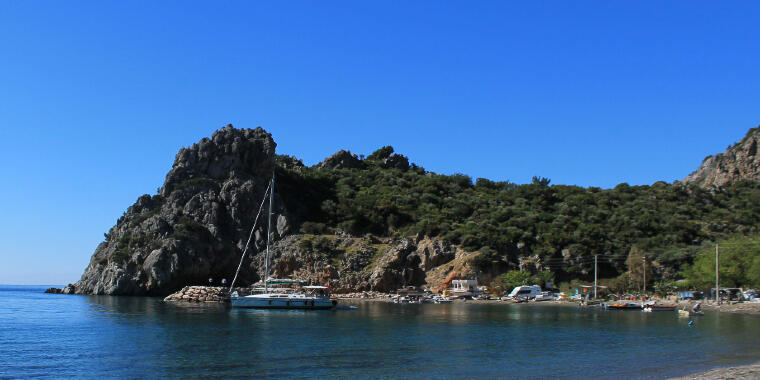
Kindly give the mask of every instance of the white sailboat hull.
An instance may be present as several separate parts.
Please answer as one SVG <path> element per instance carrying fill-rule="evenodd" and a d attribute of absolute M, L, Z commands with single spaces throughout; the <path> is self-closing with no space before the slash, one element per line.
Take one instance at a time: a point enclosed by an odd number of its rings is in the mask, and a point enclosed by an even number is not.
<path fill-rule="evenodd" d="M 335 307 L 335 303 L 330 299 L 326 297 L 321 297 L 305 295 L 280 295 L 259 294 L 240 297 L 231 296 L 230 300 L 233 307 L 248 308 L 277 309 L 307 309 L 311 310 L 328 309 Z"/>

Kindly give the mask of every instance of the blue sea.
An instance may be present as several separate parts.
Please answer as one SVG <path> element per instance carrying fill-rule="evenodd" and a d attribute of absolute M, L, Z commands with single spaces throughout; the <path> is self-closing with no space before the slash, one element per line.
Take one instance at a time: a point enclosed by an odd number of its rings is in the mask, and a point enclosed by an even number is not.
<path fill-rule="evenodd" d="M 760 359 L 760 316 L 710 313 L 693 319 L 693 325 L 671 312 L 606 311 L 595 309 L 533 304 L 480 304 L 468 303 L 412 305 L 354 301 L 355 310 L 305 311 L 233 309 L 223 304 L 166 304 L 159 298 L 60 295 L 43 293 L 45 286 L 0 286 L 0 378 L 425 378 L 665 378 L 723 366 L 744 364 Z"/>

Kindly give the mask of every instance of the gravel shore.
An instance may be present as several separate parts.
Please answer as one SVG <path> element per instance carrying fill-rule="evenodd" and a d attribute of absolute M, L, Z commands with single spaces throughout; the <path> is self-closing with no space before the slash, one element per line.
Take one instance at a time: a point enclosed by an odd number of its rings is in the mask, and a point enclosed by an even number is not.
<path fill-rule="evenodd" d="M 703 303 L 703 309 L 713 311 L 734 313 L 751 314 L 760 315 L 760 302 L 745 302 L 741 303 L 735 303 L 731 304 L 725 303 L 718 305 Z"/>
<path fill-rule="evenodd" d="M 707 379 L 711 380 L 724 379 L 760 379 L 760 362 L 749 365 L 714 369 L 705 372 L 697 373 L 678 378 L 674 378 L 675 380 L 698 379 Z"/>

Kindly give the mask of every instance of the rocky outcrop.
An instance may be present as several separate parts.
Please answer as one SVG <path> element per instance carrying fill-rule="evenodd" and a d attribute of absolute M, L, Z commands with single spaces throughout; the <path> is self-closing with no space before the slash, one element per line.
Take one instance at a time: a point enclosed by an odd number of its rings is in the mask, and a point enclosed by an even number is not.
<path fill-rule="evenodd" d="M 324 229 L 319 233 L 338 232 L 337 236 L 295 234 L 306 200 L 300 195 L 309 189 L 292 174 L 306 167 L 295 157 L 275 155 L 275 142 L 264 129 L 237 129 L 227 126 L 188 148 L 182 148 L 177 154 L 172 168 L 157 195 L 141 195 L 105 235 L 105 240 L 97 247 L 81 279 L 60 292 L 84 294 L 137 295 L 165 296 L 184 288 L 181 295 L 202 301 L 200 288 L 185 288 L 190 284 L 204 284 L 210 279 L 233 278 L 273 172 L 282 171 L 279 191 L 275 191 L 274 208 L 272 217 L 271 276 L 300 278 L 314 284 L 329 284 L 335 292 L 374 291 L 392 291 L 402 286 L 426 284 L 426 273 L 457 257 L 457 249 L 444 240 L 427 238 L 401 239 L 350 236 L 337 229 Z M 258 223 L 235 285 L 245 287 L 264 278 L 264 249 L 266 242 L 266 217 L 261 217 Z M 321 163 L 320 167 L 331 169 L 363 168 L 366 163 L 347 151 L 340 151 Z M 409 168 L 407 157 L 395 154 L 390 147 L 381 150 L 368 164 L 404 170 Z"/>
<path fill-rule="evenodd" d="M 380 291 L 389 291 L 394 290 L 402 286 L 418 286 L 425 283 L 424 273 L 420 267 L 421 262 L 420 255 L 417 254 L 417 248 L 411 239 L 402 239 L 396 243 L 382 254 L 374 268 L 369 278 L 369 283 L 372 289 Z"/>
<path fill-rule="evenodd" d="M 76 294 L 76 290 L 75 285 L 71 284 L 69 284 L 63 288 L 56 288 L 52 287 L 45 290 L 45 293 L 60 294 Z"/>
<path fill-rule="evenodd" d="M 106 240 L 99 245 L 82 277 L 75 285 L 76 293 L 89 294 L 165 295 L 188 284 L 205 282 L 209 277 L 220 278 L 234 274 L 256 214 L 275 167 L 275 143 L 270 134 L 261 128 L 240 130 L 227 125 L 191 147 L 181 149 L 176 156 L 174 164 L 158 194 L 153 196 L 143 195 L 130 207 L 105 236 Z M 281 198 L 275 196 L 275 216 L 278 235 L 286 234 L 291 226 Z M 256 240 L 248 256 L 253 257 L 264 242 L 266 234 L 263 226 L 257 229 Z M 256 282 L 261 274 L 253 269 L 241 275 L 240 284 Z"/>
<path fill-rule="evenodd" d="M 400 154 L 393 154 L 388 157 L 382 160 L 382 168 L 392 168 L 399 169 L 404 171 L 410 168 L 408 157 Z"/>
<path fill-rule="evenodd" d="M 739 142 L 730 147 L 723 153 L 706 157 L 698 169 L 685 178 L 682 182 L 688 184 L 693 184 L 702 187 L 719 187 L 731 184 L 744 179 L 760 181 L 760 155 L 758 155 L 758 140 L 760 140 L 760 126 L 749 130 L 746 136 Z"/>
<path fill-rule="evenodd" d="M 278 166 L 289 170 L 298 171 L 306 167 L 303 163 L 302 160 L 297 158 L 298 157 L 283 155 L 276 155 L 276 161 Z"/>
<path fill-rule="evenodd" d="M 358 158 L 356 154 L 353 154 L 349 151 L 345 150 L 341 150 L 332 155 L 316 165 L 317 168 L 322 169 L 361 169 L 365 168 L 365 164 Z"/>
<path fill-rule="evenodd" d="M 456 248 L 447 241 L 439 239 L 431 239 L 426 237 L 417 244 L 417 250 L 418 254 L 421 259 L 421 270 L 428 271 L 438 266 L 449 262 L 455 258 L 457 252 Z"/>

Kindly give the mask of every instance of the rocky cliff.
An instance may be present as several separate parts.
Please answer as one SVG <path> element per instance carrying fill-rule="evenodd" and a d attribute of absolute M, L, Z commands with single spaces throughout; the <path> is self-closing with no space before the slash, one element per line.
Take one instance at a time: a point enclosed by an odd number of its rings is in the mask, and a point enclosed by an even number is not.
<path fill-rule="evenodd" d="M 158 194 L 141 196 L 105 235 L 105 240 L 97 247 L 81 279 L 65 289 L 66 293 L 128 295 L 165 295 L 190 285 L 207 284 L 209 278 L 229 280 L 233 277 L 270 179 L 277 166 L 292 172 L 305 167 L 297 158 L 275 155 L 275 142 L 263 128 L 241 130 L 228 125 L 190 147 L 181 149 Z M 302 278 L 318 284 L 329 283 L 338 291 L 374 290 L 390 291 L 404 285 L 421 285 L 427 282 L 426 273 L 456 258 L 459 249 L 441 240 L 397 238 L 354 237 L 339 231 L 323 231 L 317 235 L 292 232 L 303 206 L 297 194 L 308 191 L 288 183 L 284 177 L 285 193 L 275 192 L 275 208 L 273 217 L 272 276 Z M 263 278 L 266 221 L 264 212 L 256 230 L 237 284 L 246 286 Z M 319 165 L 319 169 L 360 168 L 365 164 L 348 151 L 340 151 Z M 388 154 L 377 159 L 385 166 L 408 168 L 407 157 Z M 429 283 L 439 283 L 446 275 L 439 275 Z"/>
<path fill-rule="evenodd" d="M 219 278 L 231 276 L 234 272 L 275 165 L 275 143 L 270 134 L 260 128 L 242 130 L 227 126 L 215 132 L 211 138 L 205 138 L 191 147 L 181 149 L 176 156 L 174 164 L 158 194 L 141 196 L 105 235 L 105 241 L 98 246 L 80 280 L 74 285 L 77 293 L 96 294 L 163 295 L 187 285 L 207 283 L 209 277 Z M 283 212 L 282 200 L 276 197 L 276 235 L 283 236 L 289 231 L 289 220 Z M 257 281 L 260 275 L 254 270 L 243 272 L 242 282 Z M 256 242 L 260 248 L 263 239 L 261 229 L 256 231 Z"/>
<path fill-rule="evenodd" d="M 758 140 L 760 140 L 760 126 L 749 130 L 747 134 L 742 140 L 730 147 L 723 153 L 706 157 L 698 169 L 685 178 L 682 182 L 684 183 L 697 185 L 701 187 L 719 187 L 733 183 L 743 179 L 760 180 L 760 157 L 758 154 Z"/>

